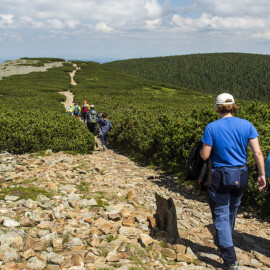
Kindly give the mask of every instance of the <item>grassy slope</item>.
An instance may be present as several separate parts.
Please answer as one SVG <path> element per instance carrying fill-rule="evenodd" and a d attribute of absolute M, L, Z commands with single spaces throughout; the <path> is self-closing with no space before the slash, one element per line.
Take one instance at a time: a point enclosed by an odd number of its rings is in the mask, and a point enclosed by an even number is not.
<path fill-rule="evenodd" d="M 257 99 L 270 102 L 270 55 L 263 55 L 236 53 L 215 53 L 213 54 L 200 54 L 151 58 L 133 59 L 113 62 L 105 64 L 106 67 L 114 68 L 161 82 L 170 83 L 198 91 L 217 94 L 224 92 L 232 93 L 235 97 L 245 99 Z"/>
<path fill-rule="evenodd" d="M 66 150 L 70 150 L 83 153 L 90 152 L 93 147 L 93 137 L 83 135 L 88 133 L 87 129 L 78 121 L 67 114 L 61 102 L 66 98 L 57 92 L 69 89 L 70 78 L 68 74 L 74 68 L 69 64 L 62 67 L 53 68 L 46 72 L 34 72 L 24 75 L 15 75 L 4 78 L 0 82 L 0 150 L 6 150 L 13 153 L 18 153 L 33 152 L 47 149 L 51 149 L 55 151 Z M 50 61 L 47 59 L 42 59 L 43 62 Z"/>

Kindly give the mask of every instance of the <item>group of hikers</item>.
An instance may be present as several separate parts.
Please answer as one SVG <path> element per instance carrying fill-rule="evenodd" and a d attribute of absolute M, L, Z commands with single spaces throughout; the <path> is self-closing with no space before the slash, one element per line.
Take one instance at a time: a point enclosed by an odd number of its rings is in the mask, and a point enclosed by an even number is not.
<path fill-rule="evenodd" d="M 208 197 L 219 248 L 224 262 L 224 268 L 232 270 L 239 269 L 232 237 L 238 208 L 240 205 L 242 196 L 248 185 L 249 174 L 247 164 L 247 146 L 249 145 L 254 155 L 259 174 L 257 182 L 260 191 L 266 187 L 266 180 L 263 154 L 260 148 L 258 137 L 259 135 L 255 127 L 248 121 L 232 115 L 239 109 L 235 104 L 234 97 L 226 92 L 217 97 L 215 106 L 215 110 L 218 114 L 220 119 L 213 122 L 207 125 L 200 143 L 201 147 L 198 152 L 199 158 L 203 161 L 211 161 L 210 171 L 211 181 L 207 188 Z M 81 117 L 88 128 L 96 137 L 97 133 L 97 123 L 100 126 L 99 133 L 101 137 L 103 148 L 107 149 L 107 143 L 108 133 L 112 127 L 110 122 L 107 118 L 107 114 L 103 113 L 99 116 L 95 109 L 94 105 L 89 106 L 85 101 L 81 109 L 77 104 L 70 110 L 70 114 Z"/>
<path fill-rule="evenodd" d="M 69 105 L 71 106 L 67 109 L 69 114 L 82 119 L 82 120 L 92 134 L 94 135 L 96 147 L 98 148 L 98 143 L 97 139 L 98 131 L 97 125 L 99 125 L 99 135 L 101 140 L 103 151 L 107 150 L 108 138 L 108 133 L 112 130 L 112 126 L 111 122 L 107 118 L 107 113 L 104 112 L 100 114 L 95 110 L 95 106 L 93 105 L 89 105 L 85 100 L 83 104 L 81 107 L 77 104 L 75 106 Z"/>

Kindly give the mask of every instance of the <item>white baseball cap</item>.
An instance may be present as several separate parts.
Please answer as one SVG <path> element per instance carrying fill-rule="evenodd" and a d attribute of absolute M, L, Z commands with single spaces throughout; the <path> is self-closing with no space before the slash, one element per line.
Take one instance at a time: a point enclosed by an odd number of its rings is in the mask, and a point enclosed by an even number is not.
<path fill-rule="evenodd" d="M 223 93 L 219 95 L 218 94 L 216 101 L 216 106 L 219 105 L 228 105 L 235 104 L 235 103 L 234 99 L 232 95 L 228 93 Z"/>

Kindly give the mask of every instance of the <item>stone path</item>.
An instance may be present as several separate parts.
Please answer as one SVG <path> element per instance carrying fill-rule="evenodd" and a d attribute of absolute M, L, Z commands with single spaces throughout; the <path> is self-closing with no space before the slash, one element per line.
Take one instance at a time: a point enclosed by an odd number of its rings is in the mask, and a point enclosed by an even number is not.
<path fill-rule="evenodd" d="M 66 100 L 63 102 L 62 103 L 64 106 L 67 112 L 69 107 L 71 104 L 73 108 L 74 106 L 74 97 L 73 93 L 68 90 L 69 91 L 65 91 L 59 92 L 59 93 L 66 96 Z M 71 78 L 71 80 L 70 84 L 74 86 L 77 85 L 77 84 L 74 79 L 74 77 L 76 73 L 76 71 L 80 69 L 74 62 L 73 65 L 75 68 L 76 69 L 69 73 L 69 74 Z"/>
<path fill-rule="evenodd" d="M 76 84 L 77 86 L 76 80 L 75 82 L 74 77 L 76 73 L 76 71 L 80 69 L 77 65 L 78 64 L 73 63 L 73 65 L 76 69 L 69 73 L 69 74 L 71 78 L 71 85 L 75 86 Z"/>
<path fill-rule="evenodd" d="M 48 151 L 40 154 L 12 155 L 5 153 L 0 154 L 0 179 L 2 183 L 2 189 L 0 193 L 0 221 L 2 225 L 0 229 L 0 259 L 1 269 L 48 269 L 214 269 L 220 269 L 221 263 L 213 238 L 213 230 L 210 212 L 204 197 L 187 190 L 176 188 L 173 182 L 173 176 L 167 176 L 152 169 L 140 166 L 126 157 L 118 154 L 112 150 L 105 151 L 95 151 L 90 155 L 73 155 Z M 238 216 L 234 238 L 241 269 L 270 269 L 270 223 L 262 222 L 243 213 Z M 163 231 L 154 231 L 155 223 L 153 216 L 155 212 L 155 191 L 165 197 L 172 197 L 176 205 L 180 238 L 174 241 Z"/>
<path fill-rule="evenodd" d="M 73 93 L 68 90 L 69 91 L 64 91 L 60 92 L 58 92 L 66 97 L 66 100 L 63 102 L 61 102 L 64 106 L 67 112 L 70 105 L 73 107 L 74 107 L 74 97 Z"/>

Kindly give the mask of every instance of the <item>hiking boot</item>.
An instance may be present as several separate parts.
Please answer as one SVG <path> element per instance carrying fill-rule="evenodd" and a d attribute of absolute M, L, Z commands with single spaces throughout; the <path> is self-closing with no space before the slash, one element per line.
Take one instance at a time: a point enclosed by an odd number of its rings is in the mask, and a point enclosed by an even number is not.
<path fill-rule="evenodd" d="M 98 143 L 96 141 L 96 148 L 98 148 Z"/>
<path fill-rule="evenodd" d="M 229 270 L 238 270 L 239 269 L 238 266 L 238 262 L 236 261 L 230 265 L 225 267 L 224 269 Z"/>
<path fill-rule="evenodd" d="M 103 146 L 103 151 L 106 151 L 107 149 L 107 148 L 104 144 Z"/>

